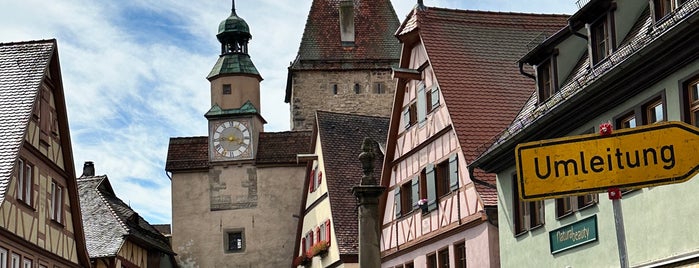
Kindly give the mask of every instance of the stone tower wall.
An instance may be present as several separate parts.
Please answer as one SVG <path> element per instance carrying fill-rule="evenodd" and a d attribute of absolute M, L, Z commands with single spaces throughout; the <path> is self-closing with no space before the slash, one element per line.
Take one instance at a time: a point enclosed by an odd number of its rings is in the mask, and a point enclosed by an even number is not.
<path fill-rule="evenodd" d="M 339 70 L 295 71 L 292 75 L 292 92 L 290 109 L 291 125 L 292 130 L 311 130 L 315 122 L 315 111 L 320 110 L 336 112 L 381 116 L 390 116 L 395 88 L 397 80 L 391 78 L 391 69 L 376 69 L 374 70 Z M 376 93 L 376 83 L 380 83 L 384 93 Z M 359 93 L 355 93 L 355 84 L 359 84 Z M 334 85 L 337 85 L 337 92 L 334 92 Z"/>

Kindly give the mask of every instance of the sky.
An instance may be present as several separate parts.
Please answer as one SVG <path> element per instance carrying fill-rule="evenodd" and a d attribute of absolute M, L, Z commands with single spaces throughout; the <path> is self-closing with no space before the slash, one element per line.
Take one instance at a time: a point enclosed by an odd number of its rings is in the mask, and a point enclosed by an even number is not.
<path fill-rule="evenodd" d="M 117 195 L 152 224 L 171 223 L 171 204 L 170 181 L 164 169 L 169 137 L 207 136 L 207 121 L 203 116 L 210 107 L 210 84 L 205 78 L 218 58 L 220 46 L 215 36 L 220 22 L 230 15 L 231 1 L 151 0 L 122 0 L 118 1 L 72 0 L 51 1 L 39 0 L 0 0 L 0 43 L 57 38 L 76 173 L 81 174 L 84 161 L 94 161 L 97 175 L 107 175 Z M 289 131 L 289 105 L 284 102 L 287 68 L 296 55 L 312 0 L 237 0 L 235 12 L 249 24 L 252 38 L 248 48 L 251 58 L 263 78 L 261 85 L 261 112 L 266 121 L 265 132 Z M 492 11 L 538 13 L 571 14 L 577 10 L 576 0 L 424 0 L 425 5 L 447 8 Z M 403 21 L 417 1 L 413 0 L 391 0 L 399 20 Z"/>

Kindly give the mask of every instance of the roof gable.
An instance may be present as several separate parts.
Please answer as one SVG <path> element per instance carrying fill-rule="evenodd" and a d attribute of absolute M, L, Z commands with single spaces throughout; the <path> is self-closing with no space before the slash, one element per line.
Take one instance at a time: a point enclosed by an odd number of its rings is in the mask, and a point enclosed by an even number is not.
<path fill-rule="evenodd" d="M 550 35 L 555 33 L 566 24 L 567 15 L 553 15 L 455 10 L 429 7 L 425 9 L 416 9 L 413 13 L 416 19 L 420 36 L 453 123 L 467 163 L 471 162 L 477 155 L 477 149 L 490 141 L 492 137 L 506 127 L 512 120 L 533 91 L 535 81 L 520 74 L 518 69 L 517 60 L 528 51 L 528 44 L 542 34 Z"/>
<path fill-rule="evenodd" d="M 38 90 L 56 48 L 55 40 L 41 40 L 35 41 L 0 44 L 0 116 L 1 120 L 0 125 L 0 148 L 0 205 L 3 202 L 19 150 L 22 144 Z"/>
<path fill-rule="evenodd" d="M 314 0 L 309 13 L 296 60 L 291 65 L 291 70 L 314 68 L 318 63 L 310 64 L 305 61 L 316 61 L 327 63 L 334 61 L 343 61 L 342 65 L 337 67 L 343 69 L 362 68 L 362 61 L 370 61 L 386 59 L 398 62 L 400 50 L 400 45 L 393 35 L 399 24 L 397 17 L 390 0 L 354 0 L 355 46 L 343 46 L 341 41 L 339 9 L 341 0 Z M 390 67 L 390 61 L 385 67 Z M 372 63 L 371 67 L 375 67 Z"/>
<path fill-rule="evenodd" d="M 380 117 L 317 111 L 316 115 L 318 129 L 317 134 L 320 140 L 325 170 L 324 179 L 327 183 L 328 197 L 330 203 L 334 229 L 340 254 L 358 254 L 357 238 L 358 234 L 358 219 L 356 199 L 352 193 L 352 188 L 359 185 L 363 173 L 361 164 L 358 159 L 364 138 L 370 138 L 378 143 L 385 143 L 389 120 L 385 117 Z M 383 155 L 378 147 L 374 149 L 376 154 L 374 174 L 375 178 L 379 179 L 383 162 Z M 301 204 L 307 204 L 304 199 Z"/>
<path fill-rule="evenodd" d="M 78 179 L 81 212 L 82 212 L 86 243 L 90 258 L 96 258 L 112 256 L 116 256 L 124 243 L 129 239 L 137 242 L 142 248 L 155 249 L 170 255 L 174 254 L 165 237 L 125 203 L 114 194 L 106 174 L 102 176 L 82 177 Z"/>

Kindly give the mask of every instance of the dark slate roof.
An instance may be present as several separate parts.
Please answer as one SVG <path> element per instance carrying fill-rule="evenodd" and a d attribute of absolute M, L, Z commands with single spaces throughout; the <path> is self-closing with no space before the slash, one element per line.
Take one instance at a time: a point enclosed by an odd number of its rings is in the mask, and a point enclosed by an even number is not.
<path fill-rule="evenodd" d="M 52 56 L 56 49 L 56 41 L 52 39 L 35 41 L 11 43 L 0 43 L 0 178 L 0 205 L 3 203 L 18 153 L 22 144 L 38 90 Z"/>
<path fill-rule="evenodd" d="M 297 154 L 307 154 L 312 152 L 311 144 L 312 138 L 312 131 L 288 131 L 286 132 L 262 132 L 259 137 L 258 150 L 256 154 L 256 164 L 297 164 Z"/>
<path fill-rule="evenodd" d="M 313 0 L 304 31 L 297 57 L 289 68 L 295 70 L 324 68 L 345 69 L 389 68 L 398 63 L 401 47 L 398 41 L 393 35 L 399 24 L 397 17 L 390 0 L 354 0 L 355 47 L 343 47 L 341 41 L 339 15 L 339 8 L 341 0 Z M 376 65 L 377 60 L 387 60 L 386 62 Z"/>
<path fill-rule="evenodd" d="M 556 33 L 567 21 L 568 15 L 531 14 L 458 10 L 429 7 L 414 9 L 406 20 L 397 31 L 399 37 L 418 30 L 450 115 L 467 163 L 471 162 L 478 155 L 476 149 L 492 139 L 492 137 L 507 127 L 533 91 L 535 82 L 519 73 L 517 62 L 528 50 L 527 46 L 541 34 L 550 35 Z M 495 205 L 496 190 L 488 187 L 477 187 L 485 205 Z M 495 185 L 495 178 L 493 174 L 476 177 L 488 184 Z"/>
<path fill-rule="evenodd" d="M 312 151 L 311 144 L 311 131 L 289 131 L 285 132 L 264 132 L 260 133 L 256 155 L 256 164 L 298 164 L 295 155 L 309 153 Z M 170 172 L 207 169 L 209 167 L 208 150 L 208 139 L 205 135 L 200 137 L 189 137 L 171 138 L 169 146 L 165 169 Z"/>
<path fill-rule="evenodd" d="M 637 20 L 635 24 L 616 50 L 607 59 L 592 67 L 589 66 L 588 54 L 584 53 L 571 73 L 557 92 L 543 105 L 537 105 L 537 97 L 536 92 L 532 92 L 524 106 L 511 123 L 492 140 L 484 145 L 490 145 L 481 149 L 481 155 L 477 161 L 480 167 L 484 159 L 493 157 L 498 148 L 505 147 L 504 143 L 513 143 L 516 137 L 524 134 L 526 129 L 541 127 L 542 121 L 552 118 L 556 110 L 565 109 L 565 105 L 577 99 L 579 95 L 590 94 L 589 90 L 613 70 L 622 68 L 631 69 L 627 66 L 634 63 L 630 59 L 644 49 L 656 44 L 665 45 L 663 37 L 672 35 L 676 37 L 688 34 L 680 29 L 680 25 L 691 25 L 686 21 L 692 21 L 692 17 L 696 18 L 699 14 L 699 0 L 688 0 L 659 23 L 654 24 L 648 9 L 644 11 Z M 652 52 L 646 52 L 641 54 L 648 55 Z M 514 143 L 505 146 L 514 147 Z M 697 29 L 694 25 L 688 28 Z M 533 91 L 534 85 L 529 86 Z"/>
<path fill-rule="evenodd" d="M 212 80 L 219 75 L 234 74 L 250 75 L 251 76 L 256 77 L 261 81 L 262 79 L 258 71 L 254 65 L 249 55 L 240 53 L 231 53 L 229 54 L 221 55 L 217 61 L 207 77 L 207 79 Z"/>
<path fill-rule="evenodd" d="M 363 141 L 367 137 L 379 143 L 386 143 L 389 118 L 318 111 L 316 112 L 317 119 L 318 133 L 321 143 L 328 193 L 335 233 L 340 254 L 358 254 L 358 238 L 357 202 L 355 197 L 352 193 L 352 187 L 357 186 L 363 174 L 361 164 L 358 159 Z M 374 173 L 374 177 L 378 180 L 381 175 L 381 170 L 384 156 L 377 146 Z"/>
<path fill-rule="evenodd" d="M 169 145 L 165 168 L 166 171 L 170 172 L 191 170 L 204 169 L 208 168 L 208 137 L 204 136 L 197 137 L 179 137 L 171 138 Z"/>
<path fill-rule="evenodd" d="M 147 249 L 154 249 L 166 254 L 175 255 L 164 236 L 115 195 L 107 176 L 102 176 L 82 177 L 77 180 L 78 184 L 85 236 L 88 251 L 90 258 L 112 257 L 117 255 L 124 242 L 128 239 Z"/>

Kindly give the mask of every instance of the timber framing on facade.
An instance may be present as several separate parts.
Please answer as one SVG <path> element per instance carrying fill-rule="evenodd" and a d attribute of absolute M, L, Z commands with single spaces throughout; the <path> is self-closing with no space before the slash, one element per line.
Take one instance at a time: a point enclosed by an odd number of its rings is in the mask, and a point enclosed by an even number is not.
<path fill-rule="evenodd" d="M 3 121 L 0 125 L 1 140 L 0 145 L 0 256 L 10 264 L 25 267 L 89 267 L 90 263 L 85 246 L 75 175 L 70 137 L 56 39 L 0 44 L 0 116 Z"/>
<path fill-rule="evenodd" d="M 443 267 L 499 267 L 499 260 L 496 207 L 498 203 L 494 175 L 470 174 L 467 167 L 476 156 L 476 148 L 508 125 L 531 93 L 534 81 L 518 74 L 516 60 L 527 52 L 527 45 L 539 35 L 552 35 L 565 24 L 567 16 L 560 15 L 526 14 L 457 10 L 425 6 L 418 4 L 397 30 L 396 35 L 403 45 L 400 66 L 393 69 L 393 76 L 398 79 L 389 129 L 386 154 L 381 180 L 388 192 L 380 203 L 382 214 L 381 241 L 382 267 Z"/>

